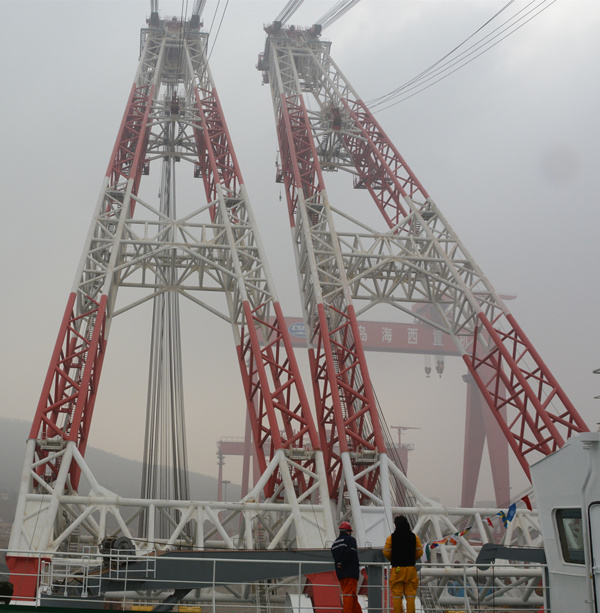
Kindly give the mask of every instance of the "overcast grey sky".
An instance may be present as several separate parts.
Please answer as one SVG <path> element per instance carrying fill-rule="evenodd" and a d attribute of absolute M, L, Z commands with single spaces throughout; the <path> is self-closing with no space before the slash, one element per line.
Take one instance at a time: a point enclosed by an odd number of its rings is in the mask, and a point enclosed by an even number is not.
<path fill-rule="evenodd" d="M 600 367 L 596 236 L 599 225 L 599 126 L 600 4 L 594 0 L 558 0 L 526 26 L 452 76 L 407 101 L 376 116 L 496 289 L 519 297 L 507 304 L 592 430 L 597 426 L 600 378 L 591 371 Z M 0 44 L 0 67 L 3 81 L 0 201 L 3 213 L 0 384 L 2 392 L 1 416 L 32 420 L 58 329 L 137 64 L 140 31 L 149 12 L 149 1 L 0 1 L 4 26 Z M 274 181 L 276 141 L 269 90 L 254 67 L 264 43 L 263 25 L 273 20 L 285 1 L 230 0 L 211 58 L 211 66 L 284 309 L 289 315 L 298 315 L 296 281 L 285 204 Z M 324 33 L 336 62 L 365 101 L 379 96 L 410 79 L 468 37 L 506 3 L 493 0 L 364 0 Z M 422 357 L 370 354 L 371 373 L 389 424 L 420 428 L 405 435 L 416 447 L 410 458 L 410 475 L 423 492 L 453 504 L 459 502 L 465 402 L 464 368 L 457 359 L 447 359 L 444 377 L 425 379 Z M 186 403 L 191 469 L 216 475 L 216 439 L 243 435 L 243 398 L 230 330 L 204 315 L 197 321 L 186 306 Z M 89 444 L 135 459 L 141 459 L 149 332 L 135 317 L 114 322 Z M 308 1 L 292 20 L 300 25 L 312 25 L 334 2 Z M 180 15 L 182 3 L 160 1 L 162 15 Z M 489 470 L 485 467 L 479 498 L 490 499 Z M 238 463 L 228 458 L 225 477 L 236 483 Z M 218 2 L 209 0 L 203 17 L 208 28 Z M 526 485 L 516 468 L 513 493 Z M 331 204 L 339 206 L 334 189 L 330 189 Z M 14 470 L 20 470 L 22 458 L 16 458 Z"/>

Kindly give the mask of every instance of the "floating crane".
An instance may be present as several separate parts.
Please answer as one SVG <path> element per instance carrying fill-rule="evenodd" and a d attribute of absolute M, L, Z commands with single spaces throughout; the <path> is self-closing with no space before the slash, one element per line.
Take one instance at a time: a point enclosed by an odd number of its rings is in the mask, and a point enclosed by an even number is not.
<path fill-rule="evenodd" d="M 30 431 L 7 560 L 19 599 L 36 599 L 40 571 L 70 549 L 123 550 L 142 564 L 153 558 L 167 565 L 172 548 L 186 548 L 194 555 L 211 548 L 261 550 L 287 555 L 287 549 L 323 548 L 334 539 L 336 522 L 351 519 L 360 545 L 380 546 L 391 529 L 394 512 L 409 513 L 417 531 L 432 538 L 458 531 L 448 516 L 474 521 L 484 542 L 490 539 L 479 509 L 448 510 L 420 493 L 390 457 L 391 439 L 375 397 L 356 316 L 385 304 L 412 318 L 416 302 L 433 304 L 440 318 L 425 322 L 451 337 L 527 475 L 529 458 L 549 455 L 574 434 L 588 429 L 431 198 L 330 56 L 330 45 L 318 36 L 348 4 L 310 28 L 270 27 L 259 65 L 271 87 L 280 153 L 279 178 L 284 184 L 300 282 L 304 320 L 307 324 L 312 389 L 316 415 L 312 411 L 258 233 L 249 198 L 207 59 L 207 34 L 199 29 L 203 3 L 196 1 L 190 21 L 160 19 L 157 0 L 152 0 L 149 27 L 142 29 L 142 53 L 107 170 Z M 240 502 L 150 498 L 124 499 L 99 484 L 85 458 L 111 325 L 116 316 L 173 291 L 230 324 L 261 478 Z M 357 190 L 366 190 L 380 215 L 381 227 L 354 219 L 333 204 L 325 187 L 324 168 L 349 170 Z M 174 208 L 175 165 L 181 163 L 197 180 L 206 204 Z M 474 561 L 478 551 L 461 537 L 437 554 L 449 573 L 455 561 Z M 523 510 L 506 540 L 530 539 L 535 518 Z M 143 177 L 159 166 L 162 186 L 159 198 L 143 193 Z M 316 606 L 326 600 L 315 585 L 332 594 L 332 577 L 314 584 Z M 166 534 L 157 530 L 157 515 L 168 517 Z M 82 475 L 90 485 L 90 494 L 79 494 Z M 207 291 L 222 298 L 217 305 L 202 298 Z M 171 317 L 158 321 L 162 331 L 178 321 Z M 184 595 L 176 592 L 165 597 L 165 606 Z M 304 97 L 311 96 L 317 104 L 310 113 Z M 510 589 L 508 576 L 501 581 L 503 595 Z M 258 595 L 261 577 L 252 575 Z M 185 594 L 194 589 L 193 572 Z M 167 370 L 177 369 L 175 358 Z"/>

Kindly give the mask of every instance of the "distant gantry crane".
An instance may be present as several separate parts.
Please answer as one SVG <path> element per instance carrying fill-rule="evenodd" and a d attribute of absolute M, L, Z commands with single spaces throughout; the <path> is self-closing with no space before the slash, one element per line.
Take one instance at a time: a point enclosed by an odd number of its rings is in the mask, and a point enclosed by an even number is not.
<path fill-rule="evenodd" d="M 331 57 L 329 43 L 320 39 L 321 32 L 356 1 L 344 0 L 309 29 L 284 25 L 300 2 L 293 0 L 267 30 L 266 48 L 257 65 L 271 89 L 280 154 L 277 178 L 284 184 L 301 289 L 303 318 L 307 327 L 313 414 L 263 249 L 249 199 L 207 59 L 207 34 L 200 28 L 204 0 L 196 0 L 190 20 L 160 18 L 157 0 L 151 0 L 151 16 L 142 32 L 142 52 L 83 251 L 29 435 L 8 559 L 17 599 L 36 597 L 41 566 L 62 552 L 122 548 L 135 557 L 158 557 L 173 549 L 322 549 L 335 538 L 337 521 L 351 520 L 360 545 L 380 545 L 391 530 L 393 513 L 408 513 L 419 533 L 435 538 L 457 530 L 449 515 L 476 524 L 482 543 L 492 539 L 478 509 L 449 510 L 425 497 L 403 473 L 374 392 L 357 317 L 368 311 L 417 317 L 452 340 L 526 474 L 530 459 L 557 450 L 570 435 L 588 428 L 446 220 Z M 259 476 L 240 501 L 190 501 L 186 492 L 179 310 L 179 296 L 230 324 L 236 352 Z M 122 499 L 98 482 L 85 458 L 112 319 L 151 300 L 154 308 L 147 409 L 145 486 L 139 499 Z M 352 173 L 355 188 L 368 192 L 381 218 L 362 220 L 335 206 L 325 187 L 324 169 Z M 461 536 L 436 555 L 450 569 L 455 561 L 474 560 L 478 551 Z M 540 535 L 533 515 L 520 511 L 506 539 L 530 543 Z M 152 465 L 155 455 L 173 457 L 175 487 L 164 489 Z M 155 422 L 164 411 L 171 415 L 167 428 L 177 443 L 160 449 Z M 203 189 L 178 190 L 184 167 Z M 159 188 L 144 189 L 143 177 L 159 167 Z M 316 605 L 323 601 L 327 586 L 330 578 L 313 584 Z M 204 191 L 205 204 L 198 206 L 198 191 Z M 90 492 L 79 493 L 83 480 Z"/>

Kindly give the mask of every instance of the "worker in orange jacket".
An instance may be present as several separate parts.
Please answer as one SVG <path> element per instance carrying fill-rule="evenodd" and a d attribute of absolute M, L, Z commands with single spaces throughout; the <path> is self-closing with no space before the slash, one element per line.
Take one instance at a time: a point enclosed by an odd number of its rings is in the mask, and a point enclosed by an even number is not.
<path fill-rule="evenodd" d="M 407 607 L 407 613 L 415 613 L 415 599 L 419 582 L 415 563 L 424 554 L 420 538 L 412 532 L 406 517 L 401 515 L 394 518 L 395 531 L 387 537 L 386 543 L 383 551 L 384 555 L 391 563 L 391 567 L 389 582 L 393 600 L 394 613 L 403 613 L 403 597 L 406 597 Z"/>
<path fill-rule="evenodd" d="M 352 535 L 352 528 L 350 522 L 344 521 L 339 525 L 339 535 L 332 545 L 331 550 L 335 565 L 335 570 L 342 592 L 343 613 L 363 613 L 358 599 L 357 592 L 358 581 L 360 573 L 359 559 L 357 549 L 357 543 L 355 539 Z"/>

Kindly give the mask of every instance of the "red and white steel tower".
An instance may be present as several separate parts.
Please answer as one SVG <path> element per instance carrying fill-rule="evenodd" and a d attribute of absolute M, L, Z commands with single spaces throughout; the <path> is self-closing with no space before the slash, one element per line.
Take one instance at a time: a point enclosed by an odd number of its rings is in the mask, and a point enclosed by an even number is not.
<path fill-rule="evenodd" d="M 267 42 L 258 66 L 271 88 L 280 152 L 278 179 L 284 183 L 299 275 L 305 317 L 308 327 L 314 391 L 321 442 L 325 455 L 330 492 L 340 508 L 348 497 L 359 536 L 364 538 L 374 515 L 370 507 L 368 520 L 363 501 L 386 506 L 386 484 L 389 465 L 381 439 L 380 422 L 357 323 L 357 315 L 392 311 L 419 319 L 451 337 L 525 473 L 529 476 L 529 462 L 560 448 L 569 436 L 589 429 L 504 304 L 425 189 L 331 57 L 330 43 L 320 40 L 321 27 L 299 28 L 276 22 L 267 28 Z M 353 176 L 355 189 L 367 190 L 375 207 L 362 206 L 360 219 L 328 195 L 322 171 L 346 171 Z M 371 494 L 380 491 L 380 500 Z"/>
<path fill-rule="evenodd" d="M 142 34 L 142 54 L 94 214 L 72 292 L 69 297 L 29 437 L 8 561 L 16 583 L 16 594 L 30 594 L 35 586 L 21 584 L 18 575 L 33 564 L 27 553 L 63 551 L 76 533 L 80 543 L 98 544 L 110 534 L 110 516 L 126 537 L 132 537 L 133 525 L 125 507 L 138 509 L 134 514 L 148 518 L 136 544 L 137 549 L 153 549 L 181 543 L 204 548 L 214 537 L 234 547 L 218 512 L 210 505 L 182 500 L 146 499 L 124 502 L 97 482 L 84 459 L 112 319 L 146 301 L 177 294 L 230 323 L 262 478 L 249 495 L 239 546 L 253 548 L 258 531 L 272 548 L 293 542 L 300 548 L 334 539 L 334 528 L 329 507 L 325 466 L 316 428 L 263 251 L 248 196 L 207 61 L 207 35 L 200 30 L 200 9 L 187 21 L 161 20 L 155 11 Z M 203 184 L 206 204 L 198 207 L 199 194 L 176 201 L 175 163 L 180 163 Z M 160 202 L 154 203 L 140 191 L 141 180 L 153 166 L 161 168 Z M 176 303 L 163 301 L 158 310 L 171 313 L 154 319 L 162 335 L 178 323 Z M 154 519 L 156 511 L 170 515 L 169 534 L 163 535 Z M 77 494 L 82 472 L 92 489 L 88 497 Z M 209 292 L 223 294 L 220 307 L 202 298 Z M 127 302 L 121 288 L 135 288 L 135 298 Z M 178 330 L 173 330 L 168 346 L 177 347 Z M 179 359 L 176 353 L 169 368 L 174 369 Z"/>
<path fill-rule="evenodd" d="M 8 558 L 17 596 L 34 596 L 37 583 L 21 574 L 39 568 L 42 559 L 75 546 L 97 546 L 115 533 L 131 539 L 137 527 L 135 552 L 146 553 L 178 546 L 243 548 L 322 547 L 334 538 L 336 521 L 351 518 L 360 544 L 380 544 L 391 529 L 393 512 L 413 512 L 419 527 L 440 538 L 443 529 L 454 531 L 446 510 L 420 494 L 388 455 L 389 442 L 369 375 L 357 316 L 368 311 L 417 317 L 451 337 L 526 473 L 530 458 L 558 449 L 571 434 L 588 429 L 436 206 L 330 56 L 330 43 L 319 40 L 320 28 L 284 28 L 281 20 L 269 28 L 266 48 L 258 65 L 271 85 L 281 160 L 278 176 L 285 186 L 308 339 L 315 417 L 311 411 L 207 59 L 207 35 L 200 30 L 201 1 L 197 2 L 190 20 L 160 20 L 155 1 L 148 28 L 143 29 L 140 61 L 111 157 L 30 432 Z M 230 323 L 261 477 L 239 503 L 189 501 L 185 497 L 124 499 L 100 485 L 84 459 L 112 318 L 151 300 L 155 308 L 151 376 L 158 396 L 165 376 L 180 367 L 178 306 L 172 295 L 185 298 Z M 323 170 L 350 171 L 356 188 L 367 190 L 381 215 L 360 219 L 333 204 L 325 188 Z M 183 166 L 204 185 L 205 204 L 198 206 L 196 198 L 177 197 L 175 176 Z M 161 167 L 158 203 L 141 190 L 142 179 L 153 168 Z M 475 549 L 459 537 L 455 551 L 474 559 Z M 82 474 L 90 487 L 89 494 L 79 495 Z M 431 305 L 436 315 L 431 316 L 414 305 Z M 175 381 L 169 391 L 178 395 L 183 382 Z M 450 565 L 454 559 L 448 550 L 439 554 Z M 483 539 L 487 529 L 474 509 Z M 240 528 L 234 541 L 226 524 Z M 169 518 L 162 527 L 156 517 Z"/>

